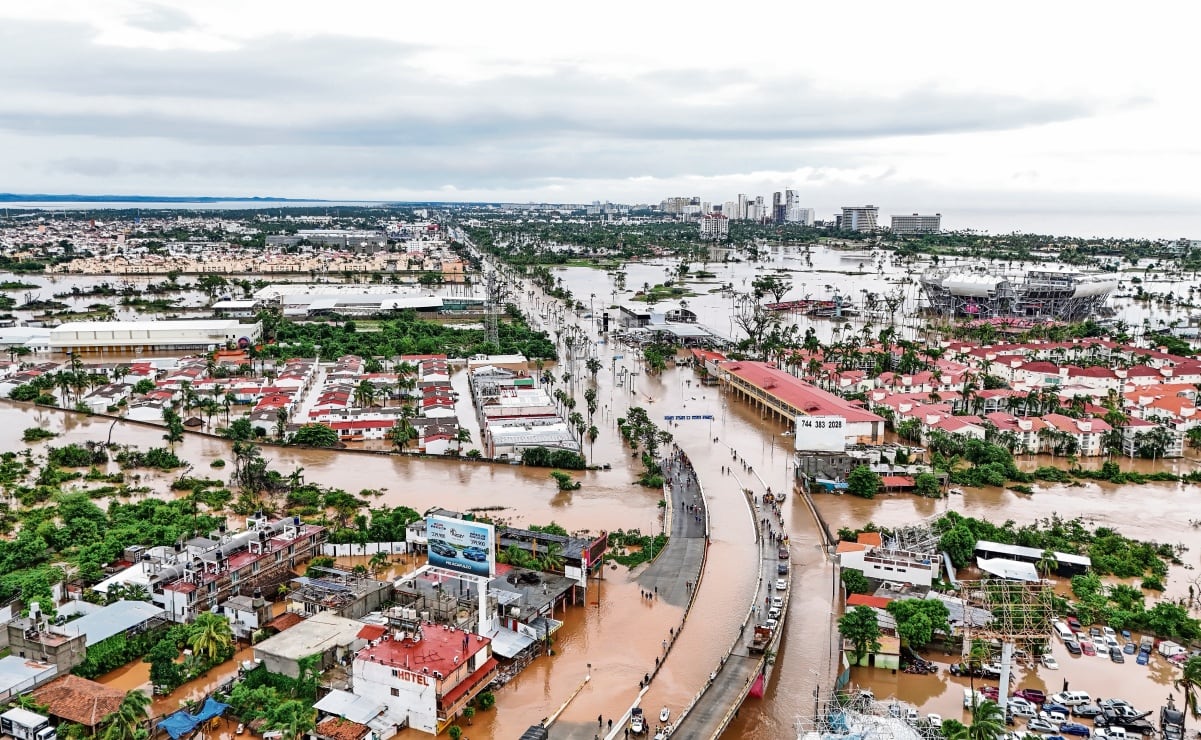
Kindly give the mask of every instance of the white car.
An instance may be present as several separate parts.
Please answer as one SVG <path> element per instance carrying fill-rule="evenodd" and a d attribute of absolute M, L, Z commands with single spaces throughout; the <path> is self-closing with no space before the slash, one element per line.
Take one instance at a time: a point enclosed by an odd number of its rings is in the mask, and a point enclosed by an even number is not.
<path fill-rule="evenodd" d="M 1096 649 L 1098 655 L 1107 658 L 1109 657 L 1109 645 L 1104 637 L 1094 637 L 1092 641 Z"/>
<path fill-rule="evenodd" d="M 1052 670 L 1059 670 L 1059 664 L 1053 656 L 1049 654 L 1044 654 L 1041 659 L 1042 665 L 1046 668 Z"/>
<path fill-rule="evenodd" d="M 1117 634 L 1115 630 L 1112 627 L 1106 626 L 1102 628 L 1103 636 L 1109 637 L 1116 638 Z"/>
<path fill-rule="evenodd" d="M 1015 717 L 1032 718 L 1037 717 L 1037 711 L 1034 705 L 1028 702 L 1024 703 L 1018 703 L 1011 699 L 1006 707 Z"/>
<path fill-rule="evenodd" d="M 1040 711 L 1037 718 L 1055 725 L 1059 725 L 1067 721 L 1068 717 L 1060 711 L 1053 710 L 1051 711 Z"/>
<path fill-rule="evenodd" d="M 929 713 L 926 718 L 930 725 L 937 728 L 941 726 L 943 720 L 942 719 L 941 715 L 933 713 Z"/>
<path fill-rule="evenodd" d="M 782 608 L 783 604 L 783 598 L 777 596 L 772 599 L 772 607 L 777 608 Z"/>
<path fill-rule="evenodd" d="M 775 582 L 775 590 L 787 590 L 787 582 L 783 579 L 777 579 Z"/>

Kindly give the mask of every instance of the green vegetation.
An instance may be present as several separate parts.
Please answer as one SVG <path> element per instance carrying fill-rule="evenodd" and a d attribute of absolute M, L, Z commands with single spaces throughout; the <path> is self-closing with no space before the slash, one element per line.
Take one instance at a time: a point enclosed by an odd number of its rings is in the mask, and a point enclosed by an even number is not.
<path fill-rule="evenodd" d="M 260 666 L 246 673 L 244 679 L 236 684 L 226 698 L 234 716 L 247 723 L 263 719 L 263 730 L 281 730 L 286 738 L 295 738 L 308 733 L 315 727 L 315 711 L 312 706 L 316 699 L 320 669 L 320 655 L 315 655 L 299 660 L 299 677 L 295 679 L 279 674 L 272 673 Z"/>
<path fill-rule="evenodd" d="M 857 665 L 868 655 L 879 650 L 880 646 L 879 638 L 881 634 L 875 609 L 865 606 L 857 606 L 838 619 L 839 633 L 852 644 L 852 664 Z"/>
<path fill-rule="evenodd" d="M 417 318 L 416 312 L 404 311 L 395 317 L 377 322 L 374 331 L 358 332 L 354 321 L 347 321 L 339 326 L 331 323 L 298 323 L 263 314 L 264 328 L 276 341 L 255 351 L 263 356 L 278 359 L 316 356 L 320 345 L 321 359 L 331 359 L 350 354 L 366 357 L 380 356 L 387 357 L 409 354 L 446 354 L 452 357 L 467 357 L 478 354 L 520 353 L 529 358 L 556 359 L 554 344 L 545 333 L 533 331 L 512 306 L 498 326 L 499 345 L 492 345 L 486 341 L 484 330 L 459 328 Z"/>
<path fill-rule="evenodd" d="M 543 447 L 524 448 L 521 458 L 522 465 L 533 467 L 547 467 L 562 468 L 572 470 L 581 470 L 586 468 L 586 461 L 583 456 L 569 450 L 553 450 Z"/>
<path fill-rule="evenodd" d="M 559 491 L 573 491 L 581 488 L 581 483 L 573 479 L 570 474 L 555 470 L 550 473 L 550 477 L 556 481 L 557 486 Z"/>
<path fill-rule="evenodd" d="M 57 433 L 51 431 L 42 427 L 32 427 L 24 430 L 22 436 L 22 440 L 29 443 L 36 442 L 57 437 Z"/>
<path fill-rule="evenodd" d="M 1083 624 L 1108 624 L 1119 630 L 1126 629 L 1148 632 L 1161 637 L 1188 642 L 1201 636 L 1201 622 L 1190 616 L 1188 606 L 1169 601 L 1160 601 L 1150 608 L 1146 608 L 1143 595 L 1137 588 L 1121 583 L 1106 586 L 1096 572 L 1075 576 L 1071 580 L 1072 593 L 1077 599 L 1071 608 Z"/>
<path fill-rule="evenodd" d="M 401 506 L 371 510 L 370 516 L 359 514 L 357 505 L 348 516 L 345 515 L 351 505 L 336 494 L 345 492 L 333 491 L 333 498 L 327 498 L 327 505 L 335 510 L 340 518 L 345 516 L 352 523 L 335 527 L 330 533 L 329 542 L 336 544 L 378 542 L 399 542 L 407 540 L 406 529 L 407 525 L 421 518 L 420 514 L 409 507 Z"/>
<path fill-rule="evenodd" d="M 882 481 L 880 476 L 865 465 L 861 465 L 852 470 L 847 477 L 847 492 L 853 495 L 868 499 L 873 499 L 882 486 Z"/>
<path fill-rule="evenodd" d="M 124 468 L 151 468 L 163 470 L 170 470 L 182 467 L 186 464 L 171 451 L 165 448 L 151 448 L 145 451 L 128 448 L 123 448 L 116 456 L 116 461 Z"/>
<path fill-rule="evenodd" d="M 611 551 L 605 554 L 606 561 L 614 561 L 631 569 L 643 562 L 648 562 L 666 546 L 668 538 L 665 534 L 659 534 L 654 536 L 644 535 L 637 529 L 632 529 L 628 531 L 617 530 L 608 534 L 608 545 Z"/>
<path fill-rule="evenodd" d="M 866 576 L 860 571 L 848 568 L 841 571 L 840 579 L 847 594 L 864 594 L 870 592 L 870 583 Z"/>
<path fill-rule="evenodd" d="M 294 432 L 289 440 L 290 444 L 314 447 L 331 448 L 339 445 L 338 433 L 328 425 L 317 423 L 310 423 L 301 426 Z"/>
<path fill-rule="evenodd" d="M 986 540 L 1058 552 L 1089 555 L 1094 573 L 1125 578 L 1142 577 L 1148 573 L 1161 578 L 1167 576 L 1168 562 L 1179 563 L 1178 552 L 1170 545 L 1129 539 L 1106 527 L 1089 530 L 1079 518 L 1063 520 L 1058 515 L 1019 527 L 1011 520 L 998 525 L 986 520 L 964 517 L 954 512 L 948 512 L 934 522 L 935 530 L 941 534 L 940 547 L 948 552 L 957 568 L 970 563 L 976 540 Z"/>
<path fill-rule="evenodd" d="M 626 417 L 617 419 L 618 429 L 622 437 L 636 455 L 641 450 L 641 459 L 644 469 L 638 480 L 640 485 L 652 488 L 662 488 L 664 481 L 660 463 L 659 446 L 669 444 L 673 438 L 669 432 L 659 429 L 651 420 L 645 409 L 634 406 L 628 409 Z"/>
<path fill-rule="evenodd" d="M 916 649 L 924 647 L 932 641 L 935 631 L 950 636 L 949 611 L 943 602 L 935 599 L 900 599 L 889 602 L 887 610 L 896 619 L 898 636 L 910 647 Z"/>

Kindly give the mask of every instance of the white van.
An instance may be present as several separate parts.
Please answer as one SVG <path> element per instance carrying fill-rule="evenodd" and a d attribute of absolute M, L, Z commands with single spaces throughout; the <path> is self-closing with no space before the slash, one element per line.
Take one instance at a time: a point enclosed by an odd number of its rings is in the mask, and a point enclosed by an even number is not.
<path fill-rule="evenodd" d="M 1071 707 L 1079 706 L 1090 703 L 1091 699 L 1090 695 L 1086 692 L 1080 691 L 1067 691 L 1058 693 L 1051 695 L 1048 699 L 1049 702 L 1060 704 L 1064 706 Z"/>
<path fill-rule="evenodd" d="M 1074 638 L 1074 632 L 1065 624 L 1060 622 L 1056 622 L 1054 628 L 1060 639 L 1065 641 Z"/>

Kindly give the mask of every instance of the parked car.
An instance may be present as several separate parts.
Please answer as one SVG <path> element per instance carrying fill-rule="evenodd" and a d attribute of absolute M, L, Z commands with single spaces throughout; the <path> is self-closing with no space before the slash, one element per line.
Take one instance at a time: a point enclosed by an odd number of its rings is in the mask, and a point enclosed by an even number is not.
<path fill-rule="evenodd" d="M 1069 718 L 1069 713 L 1054 710 L 1050 711 L 1044 710 L 1039 712 L 1038 716 L 1039 718 L 1055 724 L 1066 722 Z"/>
<path fill-rule="evenodd" d="M 1007 705 L 1009 707 L 1018 707 L 1031 708 L 1036 710 L 1036 714 L 1038 707 L 1033 702 L 1018 696 L 1013 696 L 1008 700 Z"/>
<path fill-rule="evenodd" d="M 1150 654 L 1148 651 L 1140 650 L 1136 658 L 1136 663 L 1139 665 L 1145 665 L 1148 663 Z"/>
<path fill-rule="evenodd" d="M 1070 710 L 1067 706 L 1050 701 L 1048 701 L 1041 707 L 1045 711 L 1054 712 L 1066 716 L 1070 715 Z"/>
<path fill-rule="evenodd" d="M 1069 653 L 1073 655 L 1080 655 L 1082 651 L 1080 644 L 1073 640 L 1065 640 L 1064 644 Z"/>
<path fill-rule="evenodd" d="M 1103 634 L 1100 628 L 1096 627 L 1089 627 L 1089 636 L 1092 638 L 1102 637 Z"/>
<path fill-rule="evenodd" d="M 1127 655 L 1132 655 L 1136 653 L 1136 646 L 1134 642 L 1128 640 L 1123 647 L 1123 653 Z"/>
<path fill-rule="evenodd" d="M 774 620 L 778 620 L 781 614 L 781 609 L 778 607 L 772 607 L 768 612 L 768 617 Z"/>
<path fill-rule="evenodd" d="M 926 718 L 927 722 L 934 728 L 940 728 L 943 721 L 941 715 L 933 713 L 929 713 Z"/>
<path fill-rule="evenodd" d="M 1028 703 L 1020 704 L 1011 701 L 1007 706 L 1008 711 L 1012 713 L 1014 716 L 1026 718 L 1033 718 L 1037 716 L 1037 711 L 1034 705 Z"/>
<path fill-rule="evenodd" d="M 1094 646 L 1098 655 L 1104 656 L 1107 655 L 1110 647 L 1104 638 L 1098 637 L 1092 640 Z"/>
<path fill-rule="evenodd" d="M 1049 702 L 1067 707 L 1072 707 L 1087 704 L 1091 702 L 1091 697 L 1087 692 L 1081 691 L 1063 691 L 1052 695 L 1048 698 Z"/>
<path fill-rule="evenodd" d="M 981 688 L 980 692 L 983 696 L 991 701 L 996 701 L 999 696 L 999 688 L 996 686 L 986 685 Z"/>
<path fill-rule="evenodd" d="M 1080 643 L 1080 649 L 1084 655 L 1092 656 L 1096 656 L 1096 649 L 1093 643 L 1088 640 L 1082 640 Z"/>
<path fill-rule="evenodd" d="M 1051 670 L 1059 670 L 1059 665 L 1055 658 L 1048 653 L 1042 655 L 1041 662 L 1044 667 Z"/>
<path fill-rule="evenodd" d="M 783 579 L 777 579 L 775 582 L 775 590 L 787 590 L 787 582 Z"/>
<path fill-rule="evenodd" d="M 1058 728 L 1055 725 L 1040 718 L 1031 718 L 1027 724 L 1027 729 L 1032 732 L 1047 733 L 1057 732 Z"/>
<path fill-rule="evenodd" d="M 1059 728 L 1059 732 L 1065 735 L 1070 735 L 1088 738 L 1091 733 L 1087 726 L 1078 723 L 1070 722 L 1066 722 Z"/>
<path fill-rule="evenodd" d="M 785 560 L 789 559 L 789 552 L 788 548 L 784 546 L 780 546 L 778 549 L 778 560 Z"/>
<path fill-rule="evenodd" d="M 1072 630 L 1076 632 L 1080 632 L 1082 628 L 1081 624 L 1077 618 L 1073 616 L 1069 616 L 1066 621 L 1068 625 Z"/>
<path fill-rule="evenodd" d="M 778 563 L 777 568 L 777 575 L 786 575 L 789 571 L 789 567 L 787 563 Z"/>
<path fill-rule="evenodd" d="M 1081 718 L 1092 718 L 1098 716 L 1102 711 L 1099 706 L 1089 703 L 1072 708 L 1072 712 L 1073 716 Z"/>
<path fill-rule="evenodd" d="M 1022 688 L 1014 692 L 1014 696 L 1025 699 L 1036 704 L 1043 704 L 1046 700 L 1046 694 L 1041 690 L 1030 688 Z"/>
<path fill-rule="evenodd" d="M 1109 626 L 1105 626 L 1102 630 L 1103 634 L 1108 637 L 1115 637 L 1116 639 L 1117 634 L 1116 630 Z"/>
<path fill-rule="evenodd" d="M 1109 656 L 1112 662 L 1119 663 L 1124 663 L 1125 659 L 1122 651 L 1117 645 L 1109 648 Z"/>

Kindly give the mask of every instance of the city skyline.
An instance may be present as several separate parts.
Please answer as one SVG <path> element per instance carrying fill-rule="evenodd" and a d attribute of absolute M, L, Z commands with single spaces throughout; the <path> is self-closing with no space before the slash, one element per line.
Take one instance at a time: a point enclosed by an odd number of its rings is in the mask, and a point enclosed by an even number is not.
<path fill-rule="evenodd" d="M 837 32 L 844 10 L 818 7 L 774 9 L 771 24 L 719 5 L 685 14 L 672 9 L 614 6 L 599 14 L 534 3 L 519 16 L 506 8 L 469 3 L 449 30 L 436 8 L 340 8 L 336 14 L 305 4 L 215 2 L 185 9 L 161 2 L 59 2 L 2 8 L 7 98 L 0 105 L 0 142 L 11 155 L 0 188 L 9 192 L 269 195 L 304 199 L 541 202 L 657 202 L 669 193 L 693 193 L 718 204 L 738 194 L 792 190 L 822 218 L 848 204 L 877 203 L 890 213 L 945 213 L 944 228 L 1173 238 L 1201 233 L 1201 200 L 1188 175 L 1201 157 L 1188 129 L 1197 105 L 1187 97 L 1187 24 L 1153 25 L 1154 17 L 1122 18 L 1065 7 L 1039 8 L 1041 23 L 1031 24 L 1020 10 L 995 17 L 962 5 L 934 3 L 915 16 L 910 9 L 869 2 L 852 39 Z M 919 31 L 932 43 L 912 43 Z"/>

